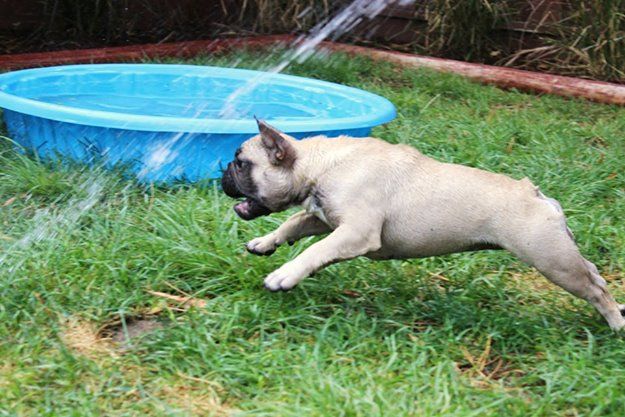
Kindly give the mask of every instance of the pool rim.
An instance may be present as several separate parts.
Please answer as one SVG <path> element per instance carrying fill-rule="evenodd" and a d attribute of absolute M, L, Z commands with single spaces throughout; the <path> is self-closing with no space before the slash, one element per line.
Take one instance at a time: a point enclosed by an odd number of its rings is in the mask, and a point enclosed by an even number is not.
<path fill-rule="evenodd" d="M 215 75 L 225 76 L 229 78 L 246 79 L 257 76 L 267 77 L 269 81 L 298 88 L 302 86 L 329 89 L 336 94 L 348 97 L 353 96 L 365 101 L 375 112 L 358 116 L 330 118 L 312 118 L 308 120 L 288 120 L 266 118 L 267 122 L 286 132 L 296 133 L 318 131 L 347 130 L 351 129 L 376 126 L 393 120 L 396 116 L 395 106 L 384 97 L 360 89 L 326 81 L 297 76 L 246 69 L 182 64 L 79 64 L 29 69 L 8 72 L 0 74 L 0 108 L 4 108 L 12 111 L 61 122 L 105 128 L 156 132 L 210 133 L 221 134 L 254 134 L 258 132 L 256 122 L 252 119 L 199 119 L 180 117 L 149 116 L 84 109 L 25 98 L 2 90 L 7 84 L 25 78 L 36 78 L 38 74 L 62 73 L 66 71 L 88 75 L 90 69 L 158 73 L 189 75 L 189 71 L 200 73 L 210 71 Z"/>

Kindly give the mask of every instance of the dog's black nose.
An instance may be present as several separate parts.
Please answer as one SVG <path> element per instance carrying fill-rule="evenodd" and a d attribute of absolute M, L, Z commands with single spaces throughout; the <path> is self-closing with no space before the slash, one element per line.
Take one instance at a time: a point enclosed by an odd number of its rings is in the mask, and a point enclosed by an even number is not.
<path fill-rule="evenodd" d="M 232 161 L 227 166 L 226 170 L 223 172 L 221 182 L 222 189 L 227 196 L 234 198 L 240 198 L 245 196 L 240 192 L 237 186 L 232 174 Z"/>

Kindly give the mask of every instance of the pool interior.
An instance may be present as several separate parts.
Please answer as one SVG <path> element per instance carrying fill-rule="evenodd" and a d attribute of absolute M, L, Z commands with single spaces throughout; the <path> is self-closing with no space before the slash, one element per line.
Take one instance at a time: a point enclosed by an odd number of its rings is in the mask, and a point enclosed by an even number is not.
<path fill-rule="evenodd" d="M 10 94 L 43 102 L 77 108 L 126 114 L 166 117 L 212 119 L 248 119 L 252 117 L 294 120 L 316 118 L 337 118 L 357 116 L 372 112 L 373 108 L 360 97 L 342 94 L 336 91 L 316 86 L 298 85 L 294 83 L 285 84 L 272 80 L 261 81 L 252 88 L 245 88 L 231 101 L 231 94 L 246 84 L 246 80 L 212 76 L 168 74 L 154 74 L 107 72 L 98 72 L 94 74 L 50 74 L 24 78 L 0 85 L 0 91 Z M 222 113 L 227 104 L 231 110 L 225 117 Z"/>

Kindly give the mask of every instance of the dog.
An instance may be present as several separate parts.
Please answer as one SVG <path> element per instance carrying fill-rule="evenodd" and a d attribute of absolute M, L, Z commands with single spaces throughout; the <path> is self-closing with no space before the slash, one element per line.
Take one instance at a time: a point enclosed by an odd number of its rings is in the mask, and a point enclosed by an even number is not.
<path fill-rule="evenodd" d="M 545 195 L 526 178 L 520 180 L 462 165 L 439 162 L 424 155 L 414 148 L 401 144 L 391 144 L 375 138 L 328 137 L 318 136 L 298 140 L 257 119 L 260 134 L 249 139 L 240 146 L 222 176 L 222 189 L 228 196 L 243 200 L 234 205 L 234 212 L 245 221 L 296 206 L 304 207 L 271 233 L 247 242 L 246 249 L 255 255 L 270 255 L 281 245 L 309 236 L 329 234 L 264 278 L 264 286 L 271 291 L 290 290 L 306 277 L 328 264 L 363 256 L 376 260 L 417 258 L 484 249 L 505 249 L 536 269 L 552 282 L 592 304 L 606 320 L 612 329 L 619 330 L 625 327 L 625 305 L 616 304 L 596 266 L 580 254 L 559 203 Z"/>

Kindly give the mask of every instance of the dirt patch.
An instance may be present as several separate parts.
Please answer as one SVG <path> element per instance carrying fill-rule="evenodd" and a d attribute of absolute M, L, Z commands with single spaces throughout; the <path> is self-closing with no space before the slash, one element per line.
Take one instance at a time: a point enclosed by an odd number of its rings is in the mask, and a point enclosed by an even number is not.
<path fill-rule="evenodd" d="M 93 323 L 81 320 L 75 317 L 70 317 L 61 324 L 61 328 L 60 337 L 63 343 L 71 350 L 79 354 L 87 357 L 91 359 L 114 354 L 114 347 L 110 339 L 101 336 Z"/>
<path fill-rule="evenodd" d="M 112 342 L 120 353 L 131 348 L 141 341 L 141 339 L 165 327 L 164 321 L 159 320 L 157 315 L 150 314 L 148 315 L 128 316 L 110 321 L 100 328 L 98 333 Z"/>
<path fill-rule="evenodd" d="M 11 363 L 6 362 L 0 366 L 0 389 L 2 389 L 9 386 L 11 383 L 10 379 L 15 377 L 17 373 L 18 368 Z"/>
<path fill-rule="evenodd" d="M 240 411 L 229 406 L 221 401 L 219 393 L 223 390 L 217 383 L 196 378 L 185 377 L 188 381 L 183 381 L 161 387 L 153 394 L 159 399 L 165 402 L 172 407 L 178 408 L 186 414 L 193 416 L 230 416 Z"/>
<path fill-rule="evenodd" d="M 166 327 L 167 323 L 159 319 L 157 315 L 152 314 L 113 320 L 99 328 L 93 323 L 75 316 L 71 316 L 61 322 L 60 338 L 66 347 L 74 353 L 109 366 L 117 367 L 123 375 L 124 384 L 134 388 L 125 392 L 120 399 L 125 402 L 145 400 L 135 387 L 142 386 L 141 391 L 147 393 L 151 400 L 148 405 L 169 415 L 173 410 L 182 415 L 195 416 L 230 416 L 236 414 L 239 410 L 221 400 L 226 396 L 226 391 L 219 383 L 182 374 L 172 375 L 173 379 L 158 378 L 152 381 L 147 369 L 127 363 L 123 359 L 126 350 L 140 343 L 142 338 Z M 101 381 L 96 373 L 87 378 L 82 382 L 94 392 L 101 390 Z M 16 372 L 10 364 L 0 365 L 0 387 L 3 386 L 4 375 L 12 375 Z"/>
<path fill-rule="evenodd" d="M 112 335 L 111 340 L 116 343 L 121 344 L 132 344 L 133 341 L 153 331 L 162 329 L 165 326 L 160 322 L 153 318 L 149 318 L 145 319 L 138 319 L 127 322 L 126 326 L 121 325 L 114 329 L 110 329 Z"/>
<path fill-rule="evenodd" d="M 143 337 L 165 327 L 162 321 L 159 321 L 157 315 L 126 317 L 122 320 L 117 319 L 107 323 L 99 328 L 92 323 L 75 317 L 71 317 L 62 322 L 60 336 L 63 343 L 72 351 L 91 359 L 96 359 L 105 356 L 113 356 L 131 348 Z"/>

